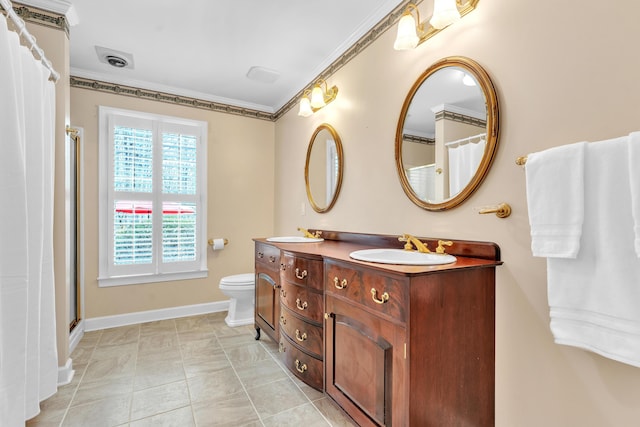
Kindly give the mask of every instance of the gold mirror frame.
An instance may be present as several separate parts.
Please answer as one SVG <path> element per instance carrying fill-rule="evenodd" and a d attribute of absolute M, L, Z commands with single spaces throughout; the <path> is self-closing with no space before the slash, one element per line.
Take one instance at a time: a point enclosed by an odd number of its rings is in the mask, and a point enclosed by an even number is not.
<path fill-rule="evenodd" d="M 335 129 L 329 124 L 323 123 L 317 127 L 312 136 L 309 143 L 306 157 L 305 168 L 305 181 L 307 197 L 314 211 L 321 213 L 329 211 L 335 204 L 339 194 L 341 187 L 343 175 L 343 150 L 341 140 Z M 335 180 L 335 188 L 332 197 L 325 206 L 321 206 L 314 200 L 311 189 L 310 180 L 310 165 L 312 154 L 312 150 L 318 134 L 324 130 L 328 131 L 331 135 L 335 144 L 337 160 L 337 168 Z"/>
<path fill-rule="evenodd" d="M 499 128 L 499 112 L 497 94 L 491 79 L 484 69 L 476 62 L 468 58 L 456 56 L 444 58 L 431 66 L 418 78 L 411 88 L 403 104 L 398 123 L 395 144 L 395 157 L 398 174 L 404 191 L 413 203 L 427 210 L 434 211 L 441 211 L 450 209 L 457 206 L 467 199 L 478 187 L 487 174 L 497 151 Z M 466 186 L 454 196 L 437 203 L 430 203 L 420 198 L 413 189 L 406 175 L 402 158 L 403 130 L 408 110 L 416 93 L 425 81 L 436 72 L 447 67 L 458 67 L 473 76 L 483 92 L 485 98 L 487 118 L 486 123 L 486 144 L 483 156 L 475 173 Z"/>

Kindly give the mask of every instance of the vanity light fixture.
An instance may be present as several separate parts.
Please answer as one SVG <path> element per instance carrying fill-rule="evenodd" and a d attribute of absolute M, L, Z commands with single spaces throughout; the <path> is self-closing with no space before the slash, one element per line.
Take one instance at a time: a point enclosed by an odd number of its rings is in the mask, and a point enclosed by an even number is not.
<path fill-rule="evenodd" d="M 304 117 L 309 117 L 315 112 L 324 107 L 335 99 L 339 90 L 335 85 L 329 88 L 325 80 L 319 79 L 314 85 L 311 91 L 306 90 L 301 98 L 298 115 Z"/>
<path fill-rule="evenodd" d="M 398 23 L 398 30 L 396 39 L 394 45 L 394 50 L 406 50 L 413 49 L 443 29 L 455 22 L 475 8 L 479 0 L 434 0 L 434 9 L 433 14 L 428 23 L 421 21 L 419 11 L 416 5 L 412 3 L 408 4 Z M 415 12 L 416 17 L 414 18 L 413 12 Z"/>

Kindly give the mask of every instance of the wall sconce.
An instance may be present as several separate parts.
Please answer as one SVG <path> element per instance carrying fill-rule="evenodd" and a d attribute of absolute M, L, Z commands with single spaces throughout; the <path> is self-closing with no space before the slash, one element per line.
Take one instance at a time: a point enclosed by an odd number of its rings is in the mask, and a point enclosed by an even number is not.
<path fill-rule="evenodd" d="M 413 49 L 440 31 L 475 9 L 479 0 L 434 0 L 434 10 L 428 24 L 420 20 L 419 10 L 415 4 L 409 3 L 398 23 L 398 30 L 396 39 L 394 43 L 394 49 L 399 50 L 404 50 Z M 413 15 L 414 11 L 416 15 L 415 19 Z"/>
<path fill-rule="evenodd" d="M 338 89 L 335 85 L 329 88 L 325 80 L 319 79 L 314 85 L 311 91 L 307 90 L 304 93 L 300 101 L 300 105 L 298 115 L 304 117 L 308 117 L 331 102 L 337 97 Z M 324 83 L 324 90 L 322 86 Z"/>

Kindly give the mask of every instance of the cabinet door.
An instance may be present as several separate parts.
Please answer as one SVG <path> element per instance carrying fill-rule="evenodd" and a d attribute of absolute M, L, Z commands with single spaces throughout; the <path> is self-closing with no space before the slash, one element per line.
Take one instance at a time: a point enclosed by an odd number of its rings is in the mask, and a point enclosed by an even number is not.
<path fill-rule="evenodd" d="M 255 305 L 256 317 L 264 321 L 271 330 L 272 338 L 277 339 L 277 333 L 279 310 L 278 286 L 276 281 L 267 273 L 258 271 L 256 275 L 256 296 Z"/>
<path fill-rule="evenodd" d="M 334 297 L 327 295 L 325 303 L 327 312 L 325 328 L 325 366 L 326 392 L 362 426 L 377 426 L 406 425 L 405 394 L 405 380 L 406 364 L 404 352 L 405 338 L 405 330 L 401 327 Z"/>

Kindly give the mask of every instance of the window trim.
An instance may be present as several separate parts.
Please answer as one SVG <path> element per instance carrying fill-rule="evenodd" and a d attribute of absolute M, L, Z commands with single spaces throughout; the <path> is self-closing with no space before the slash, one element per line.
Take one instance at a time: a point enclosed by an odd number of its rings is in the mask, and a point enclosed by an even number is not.
<path fill-rule="evenodd" d="M 98 287 L 105 287 L 203 278 L 208 277 L 207 258 L 207 144 L 208 126 L 207 122 L 103 106 L 99 106 L 99 160 L 99 190 L 98 217 L 99 226 L 98 247 L 99 264 Z M 195 127 L 197 135 L 197 173 L 196 182 L 197 190 L 195 196 L 186 196 L 196 202 L 197 210 L 196 231 L 197 247 L 196 260 L 186 264 L 191 264 L 190 269 L 180 269 L 185 263 L 164 263 L 158 258 L 150 267 L 153 271 L 121 274 L 121 270 L 128 270 L 113 265 L 113 216 L 110 207 L 115 200 L 113 182 L 109 180 L 113 169 L 113 156 L 112 131 L 114 120 L 119 123 L 129 121 L 133 123 L 143 121 L 151 122 L 154 138 L 167 128 L 178 127 Z M 162 224 L 154 224 L 154 254 L 158 245 L 162 246 Z M 176 196 L 167 194 L 163 196 L 161 190 L 146 194 L 147 198 L 168 201 Z M 154 139 L 154 162 L 161 150 Z M 162 170 L 155 163 L 154 170 L 161 178 Z M 154 218 L 162 218 L 162 213 L 154 212 Z M 136 198 L 136 193 L 131 193 L 132 200 Z M 141 270 L 135 266 L 131 270 Z M 160 236 L 159 242 L 155 236 Z"/>

